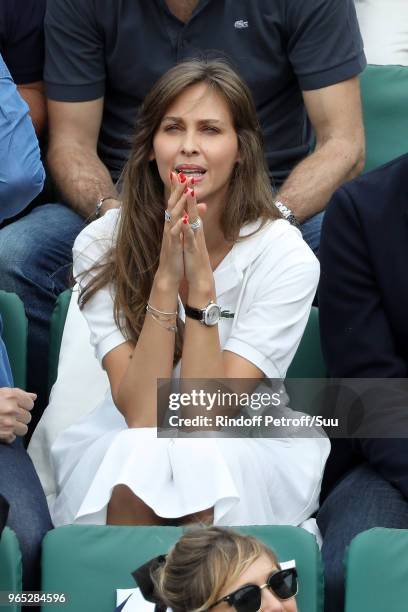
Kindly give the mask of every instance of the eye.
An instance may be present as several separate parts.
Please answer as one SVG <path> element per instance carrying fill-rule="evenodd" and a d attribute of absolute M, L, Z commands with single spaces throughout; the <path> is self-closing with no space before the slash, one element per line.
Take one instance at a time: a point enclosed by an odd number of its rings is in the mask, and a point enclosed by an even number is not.
<path fill-rule="evenodd" d="M 204 131 L 208 133 L 215 133 L 213 134 L 219 133 L 219 129 L 216 128 L 212 126 L 205 126 L 204 128 L 203 126 L 203 131 Z"/>
<path fill-rule="evenodd" d="M 165 126 L 164 130 L 165 132 L 176 131 L 182 128 L 177 124 L 173 124 Z"/>

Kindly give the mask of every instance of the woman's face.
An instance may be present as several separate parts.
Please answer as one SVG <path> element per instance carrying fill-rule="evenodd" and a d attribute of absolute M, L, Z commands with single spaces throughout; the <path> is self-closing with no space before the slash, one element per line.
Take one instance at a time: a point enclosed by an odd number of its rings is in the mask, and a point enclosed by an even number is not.
<path fill-rule="evenodd" d="M 219 596 L 220 599 L 236 591 L 242 587 L 251 584 L 261 586 L 265 584 L 270 574 L 278 569 L 271 559 L 264 553 L 256 560 L 233 582 L 228 583 Z M 280 600 L 268 587 L 262 588 L 261 608 L 262 612 L 297 612 L 297 607 L 295 597 L 285 600 Z M 231 607 L 226 601 L 214 607 L 214 611 L 221 612 L 231 612 Z"/>
<path fill-rule="evenodd" d="M 194 178 L 194 188 L 198 201 L 204 202 L 210 207 L 223 206 L 233 168 L 238 159 L 238 141 L 228 106 L 223 97 L 203 83 L 188 87 L 167 110 L 154 137 L 152 158 L 156 161 L 161 178 L 165 186 L 166 200 L 170 191 L 170 172 L 183 172 L 189 179 Z"/>

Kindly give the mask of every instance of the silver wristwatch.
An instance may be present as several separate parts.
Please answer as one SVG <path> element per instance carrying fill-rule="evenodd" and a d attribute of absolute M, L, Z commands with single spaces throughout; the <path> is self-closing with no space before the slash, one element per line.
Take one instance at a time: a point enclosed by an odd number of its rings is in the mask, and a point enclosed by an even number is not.
<path fill-rule="evenodd" d="M 296 227 L 299 227 L 300 225 L 291 209 L 289 208 L 284 204 L 280 201 L 275 201 L 274 204 L 276 207 L 280 212 L 284 218 L 286 220 Z"/>
<path fill-rule="evenodd" d="M 187 305 L 185 307 L 185 314 L 189 317 L 196 320 L 200 321 L 201 324 L 208 326 L 212 326 L 217 325 L 221 317 L 221 307 L 217 304 L 212 301 L 210 301 L 208 305 L 203 309 L 194 308 Z"/>

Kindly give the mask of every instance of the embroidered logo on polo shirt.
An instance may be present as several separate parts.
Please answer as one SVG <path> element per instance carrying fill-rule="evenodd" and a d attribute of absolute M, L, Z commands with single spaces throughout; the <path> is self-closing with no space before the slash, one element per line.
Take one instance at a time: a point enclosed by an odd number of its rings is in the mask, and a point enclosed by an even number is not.
<path fill-rule="evenodd" d="M 249 28 L 248 27 L 248 21 L 242 20 L 238 20 L 234 23 L 234 27 L 237 29 Z"/>

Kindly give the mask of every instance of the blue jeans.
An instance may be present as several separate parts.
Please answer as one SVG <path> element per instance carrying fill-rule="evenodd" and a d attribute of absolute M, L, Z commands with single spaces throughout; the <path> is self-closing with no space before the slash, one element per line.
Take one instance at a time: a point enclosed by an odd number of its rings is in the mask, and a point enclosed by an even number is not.
<path fill-rule="evenodd" d="M 305 241 L 317 256 L 319 250 L 321 229 L 324 216 L 324 210 L 323 212 L 318 213 L 305 221 L 300 228 L 303 237 Z"/>
<path fill-rule="evenodd" d="M 84 226 L 84 220 L 68 207 L 60 204 L 45 204 L 35 208 L 25 216 L 0 230 L 0 289 L 17 293 L 24 303 L 29 323 L 28 338 L 28 390 L 36 392 L 38 396 L 33 414 L 33 427 L 46 404 L 48 395 L 47 390 L 49 330 L 49 322 L 56 298 L 70 283 L 73 241 Z"/>
<path fill-rule="evenodd" d="M 40 575 L 41 542 L 46 532 L 52 528 L 51 520 L 43 491 L 33 465 L 19 437 L 11 444 L 0 443 L 0 492 L 9 502 L 10 507 L 7 525 L 17 534 L 22 553 L 23 565 L 23 586 L 25 590 L 41 590 Z"/>
<path fill-rule="evenodd" d="M 325 612 L 341 612 L 344 608 L 344 560 L 346 549 L 354 537 L 361 532 L 374 527 L 382 527 L 408 529 L 408 502 L 402 495 L 399 490 L 385 480 L 367 463 L 362 463 L 348 474 L 336 485 L 324 501 L 317 514 L 317 522 L 323 537 L 322 553 L 325 570 Z"/>

